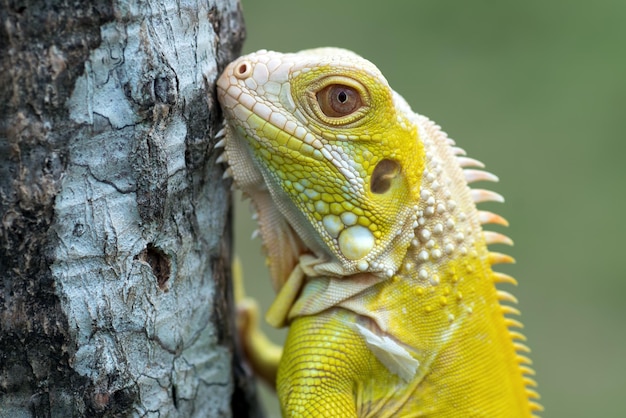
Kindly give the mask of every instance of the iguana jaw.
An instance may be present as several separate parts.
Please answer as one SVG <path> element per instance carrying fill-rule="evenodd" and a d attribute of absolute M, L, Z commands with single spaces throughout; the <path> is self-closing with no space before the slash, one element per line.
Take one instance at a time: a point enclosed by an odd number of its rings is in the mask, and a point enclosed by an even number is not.
<path fill-rule="evenodd" d="M 280 211 L 276 201 L 267 187 L 261 171 L 250 154 L 247 146 L 241 143 L 246 140 L 233 131 L 233 127 L 225 126 L 227 140 L 224 153 L 229 165 L 228 170 L 244 197 L 249 198 L 257 218 L 259 231 L 267 257 L 267 261 L 274 290 L 279 291 L 298 262 L 299 258 L 309 247 L 305 245 Z"/>

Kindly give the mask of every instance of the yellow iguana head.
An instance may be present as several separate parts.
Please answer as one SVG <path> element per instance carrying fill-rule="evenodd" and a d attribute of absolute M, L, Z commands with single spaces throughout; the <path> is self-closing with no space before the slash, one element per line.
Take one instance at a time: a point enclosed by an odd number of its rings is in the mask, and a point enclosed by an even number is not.
<path fill-rule="evenodd" d="M 237 184 L 255 203 L 271 266 L 282 280 L 296 261 L 302 248 L 310 248 L 317 259 L 315 271 L 320 274 L 343 276 L 366 271 L 389 276 L 396 271 L 413 236 L 416 208 L 424 162 L 424 152 L 407 104 L 391 90 L 383 76 L 373 64 L 349 51 L 327 48 L 322 55 L 320 49 L 291 54 L 262 51 L 240 58 L 229 65 L 218 81 L 218 92 L 230 129 L 226 142 L 226 154 Z M 282 268 L 280 258 L 290 259 Z"/>

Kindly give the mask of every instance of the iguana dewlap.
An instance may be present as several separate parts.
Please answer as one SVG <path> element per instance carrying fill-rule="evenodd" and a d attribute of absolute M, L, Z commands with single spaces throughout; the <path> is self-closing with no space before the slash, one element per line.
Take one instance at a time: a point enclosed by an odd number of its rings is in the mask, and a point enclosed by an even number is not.
<path fill-rule="evenodd" d="M 511 257 L 488 251 L 487 244 L 512 242 L 500 233 L 482 231 L 481 224 L 507 224 L 500 216 L 476 209 L 476 202 L 503 200 L 497 193 L 468 187 L 469 182 L 498 180 L 495 176 L 479 169 L 483 164 L 467 157 L 437 125 L 415 112 L 395 93 L 375 66 L 350 51 L 326 47 L 289 54 L 261 51 L 242 57 L 230 64 L 218 80 L 218 96 L 226 118 L 225 156 L 236 184 L 254 205 L 277 297 L 267 317 L 274 326 L 289 325 L 290 329 L 278 370 L 277 389 L 284 417 L 529 417 L 540 410 L 529 361 L 523 335 L 511 329 L 522 325 L 505 315 L 520 313 L 502 302 L 515 302 L 513 295 L 496 289 L 496 283 L 515 283 L 512 277 L 491 271 L 492 264 L 512 262 Z"/>

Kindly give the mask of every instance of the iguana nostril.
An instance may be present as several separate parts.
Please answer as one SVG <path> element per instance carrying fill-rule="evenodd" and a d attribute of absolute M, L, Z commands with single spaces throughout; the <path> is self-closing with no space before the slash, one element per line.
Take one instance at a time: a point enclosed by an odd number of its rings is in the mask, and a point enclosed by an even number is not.
<path fill-rule="evenodd" d="M 249 62 L 245 61 L 243 61 L 235 68 L 234 75 L 238 78 L 242 79 L 247 77 L 251 74 L 252 70 L 252 66 Z"/>

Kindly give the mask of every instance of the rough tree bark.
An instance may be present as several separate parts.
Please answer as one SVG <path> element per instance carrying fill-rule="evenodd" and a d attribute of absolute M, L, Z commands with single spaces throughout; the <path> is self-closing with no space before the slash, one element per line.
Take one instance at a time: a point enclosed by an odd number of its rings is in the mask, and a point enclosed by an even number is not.
<path fill-rule="evenodd" d="M 229 270 L 230 230 L 228 219 L 229 191 L 221 180 L 222 169 L 215 164 L 214 139 L 221 117 L 214 96 L 214 82 L 222 67 L 238 53 L 243 37 L 241 14 L 237 0 L 104 0 L 80 2 L 65 0 L 3 1 L 0 10 L 0 417 L 147 416 L 245 416 L 246 402 L 237 397 L 238 412 L 231 412 L 231 395 L 242 396 L 233 373 L 232 305 L 226 278 Z"/>

